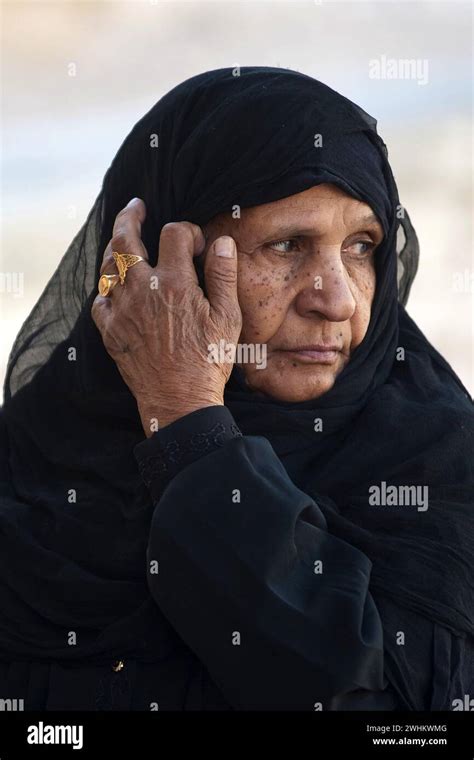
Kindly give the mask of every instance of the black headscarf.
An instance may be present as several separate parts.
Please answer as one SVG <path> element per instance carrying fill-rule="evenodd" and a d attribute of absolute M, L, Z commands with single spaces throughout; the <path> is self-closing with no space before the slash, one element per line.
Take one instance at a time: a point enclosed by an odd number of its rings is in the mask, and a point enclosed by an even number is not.
<path fill-rule="evenodd" d="M 99 658 L 127 654 L 146 659 L 159 658 L 171 633 L 147 589 L 145 555 L 152 504 L 138 474 L 132 449 L 144 436 L 134 399 L 105 350 L 90 315 L 102 254 L 111 236 L 115 215 L 134 195 L 144 199 L 148 211 L 142 234 L 152 265 L 156 262 L 160 230 L 166 222 L 186 220 L 202 225 L 218 213 L 277 200 L 329 181 L 372 206 L 384 229 L 384 240 L 376 254 L 376 290 L 367 334 L 331 390 L 320 398 L 300 403 L 281 403 L 248 392 L 241 370 L 235 366 L 224 399 L 245 435 L 266 435 L 297 485 L 314 497 L 326 516 L 330 531 L 361 549 L 373 563 L 371 587 L 386 631 L 387 668 L 399 656 L 392 632 L 403 629 L 406 612 L 415 612 L 462 636 L 474 634 L 472 459 L 473 416 L 470 398 L 453 371 L 423 336 L 404 310 L 417 262 L 416 236 L 397 194 L 384 143 L 377 134 L 375 120 L 350 101 L 310 77 L 284 69 L 247 67 L 206 72 L 181 84 L 160 100 L 137 124 L 118 151 L 91 212 L 19 334 L 12 351 L 6 376 L 3 430 L 9 460 L 2 463 L 12 486 L 2 499 L 0 525 L 0 651 L 23 657 Z M 429 486 L 429 510 L 376 508 L 368 504 L 368 486 L 381 483 Z M 77 631 L 77 645 L 67 646 L 67 631 Z M 315 417 L 323 419 L 323 432 L 314 432 Z M 396 256 L 401 223 L 405 238 Z"/>

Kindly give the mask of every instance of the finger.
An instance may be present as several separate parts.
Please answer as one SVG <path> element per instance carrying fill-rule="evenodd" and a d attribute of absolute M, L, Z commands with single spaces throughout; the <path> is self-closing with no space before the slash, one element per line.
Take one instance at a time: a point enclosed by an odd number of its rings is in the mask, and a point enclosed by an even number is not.
<path fill-rule="evenodd" d="M 200 227 L 189 222 L 174 222 L 166 224 L 162 229 L 160 236 L 157 268 L 158 276 L 165 274 L 178 279 L 199 283 L 193 263 L 193 257 L 201 254 L 205 247 L 206 242 L 202 231 Z"/>
<path fill-rule="evenodd" d="M 214 241 L 206 257 L 205 266 L 205 277 L 207 296 L 211 305 L 211 309 L 221 316 L 237 322 L 242 318 L 238 299 L 237 284 L 237 253 L 236 244 L 231 236 L 221 236 Z"/>
<path fill-rule="evenodd" d="M 146 207 L 144 201 L 138 198 L 133 198 L 117 215 L 115 221 L 113 231 L 113 239 L 120 241 L 120 236 L 123 235 L 123 242 L 125 246 L 136 243 L 143 245 L 141 241 L 141 228 L 146 216 Z M 130 253 L 134 252 L 127 250 L 119 252 Z"/>
<path fill-rule="evenodd" d="M 126 207 L 119 212 L 115 219 L 112 238 L 104 253 L 101 269 L 101 274 L 105 273 L 110 274 L 118 272 L 113 256 L 113 252 L 115 252 L 142 256 L 148 263 L 148 253 L 141 239 L 141 228 L 146 216 L 146 208 L 144 202 L 138 198 L 133 198 Z M 127 277 L 130 275 L 127 270 Z"/>

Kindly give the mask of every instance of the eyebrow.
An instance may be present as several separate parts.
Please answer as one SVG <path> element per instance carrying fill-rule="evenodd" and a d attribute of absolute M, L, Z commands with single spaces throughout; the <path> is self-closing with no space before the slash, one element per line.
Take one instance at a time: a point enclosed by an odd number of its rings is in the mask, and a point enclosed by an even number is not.
<path fill-rule="evenodd" d="M 303 236 L 310 236 L 315 234 L 315 226 L 306 228 L 293 225 L 279 226 L 272 232 L 265 236 L 265 239 L 280 239 Z M 375 214 L 371 213 L 357 220 L 356 221 L 354 226 L 377 225 L 383 232 L 383 228 L 378 218 Z"/>

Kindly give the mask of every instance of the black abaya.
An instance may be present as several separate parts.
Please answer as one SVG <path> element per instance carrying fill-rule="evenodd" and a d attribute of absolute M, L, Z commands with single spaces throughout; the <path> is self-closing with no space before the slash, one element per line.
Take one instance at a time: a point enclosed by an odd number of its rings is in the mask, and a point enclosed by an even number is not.
<path fill-rule="evenodd" d="M 452 369 L 427 341 L 397 301 L 397 233 L 401 219 L 411 247 L 414 235 L 399 199 L 384 146 L 374 120 L 351 102 L 309 77 L 280 69 L 247 67 L 236 78 L 226 69 L 197 76 L 171 91 L 136 125 L 109 169 L 94 208 L 17 338 L 9 361 L 2 418 L 2 492 L 0 520 L 0 699 L 25 698 L 27 708 L 147 709 L 268 709 L 447 709 L 474 690 L 474 615 L 473 410 L 470 398 Z M 385 233 L 376 257 L 377 286 L 367 334 L 331 390 L 319 398 L 291 405 L 252 395 L 236 367 L 226 388 L 225 405 L 187 415 L 145 441 L 136 404 L 107 353 L 90 315 L 101 258 L 116 214 L 134 195 L 143 198 L 148 209 L 143 238 L 154 264 L 159 233 L 165 222 L 185 219 L 201 225 L 222 211 L 276 200 L 327 181 L 371 205 Z M 383 482 L 396 486 L 429 488 L 429 508 L 371 505 L 368 489 Z M 160 152 L 150 150 L 150 134 L 160 135 Z M 400 292 L 406 300 L 411 281 L 405 277 Z M 322 134 L 324 148 L 315 150 L 314 134 Z M 413 263 L 399 258 L 409 275 Z M 314 418 L 322 420 L 322 430 L 315 432 Z"/>

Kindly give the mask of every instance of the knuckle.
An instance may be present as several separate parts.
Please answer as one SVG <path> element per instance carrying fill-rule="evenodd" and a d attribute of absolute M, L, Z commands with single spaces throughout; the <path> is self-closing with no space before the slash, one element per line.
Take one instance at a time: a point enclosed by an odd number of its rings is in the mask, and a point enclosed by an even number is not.
<path fill-rule="evenodd" d="M 237 281 L 237 273 L 236 269 L 232 268 L 225 267 L 221 269 L 217 269 L 213 272 L 213 276 L 218 283 L 222 283 L 224 285 L 234 285 Z"/>
<path fill-rule="evenodd" d="M 170 222 L 163 226 L 161 233 L 160 238 L 173 243 L 176 245 L 193 245 L 195 236 L 192 228 L 196 226 L 188 222 Z"/>
<path fill-rule="evenodd" d="M 199 226 L 191 222 L 187 221 L 184 221 L 179 223 L 183 229 L 184 229 L 192 236 L 193 240 L 202 233 L 202 232 Z"/>
<path fill-rule="evenodd" d="M 112 250 L 124 251 L 129 245 L 129 239 L 124 229 L 118 229 L 114 234 L 111 240 L 111 244 Z M 112 259 L 112 256 L 109 257 Z"/>

